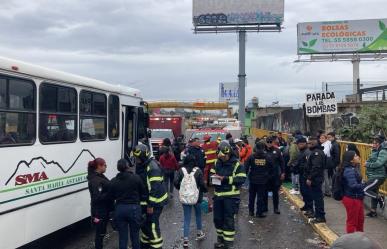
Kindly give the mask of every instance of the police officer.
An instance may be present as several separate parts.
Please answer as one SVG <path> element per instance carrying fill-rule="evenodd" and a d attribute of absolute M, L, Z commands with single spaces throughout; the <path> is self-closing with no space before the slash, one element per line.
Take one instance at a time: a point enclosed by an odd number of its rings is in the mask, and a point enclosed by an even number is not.
<path fill-rule="evenodd" d="M 269 175 L 269 179 L 267 185 L 268 191 L 272 191 L 273 195 L 273 205 L 275 214 L 280 214 L 279 207 L 279 190 L 283 181 L 285 177 L 285 164 L 283 156 L 280 150 L 277 145 L 278 141 L 278 137 L 272 136 L 267 138 L 267 151 L 270 157 L 273 164 Z M 265 199 L 266 205 L 265 210 L 267 213 L 268 209 L 268 198 L 266 194 Z"/>
<path fill-rule="evenodd" d="M 232 150 L 232 148 L 226 140 L 220 143 L 218 150 L 218 160 L 215 166 L 211 171 L 212 183 L 215 189 L 214 192 L 214 204 L 213 208 L 214 222 L 217 233 L 217 243 L 214 244 L 215 248 L 223 248 L 230 249 L 234 248 L 233 243 L 234 242 L 235 230 L 234 217 L 238 210 L 240 201 L 240 188 L 246 179 L 246 175 L 244 167 L 239 162 Z"/>
<path fill-rule="evenodd" d="M 300 181 L 300 191 L 303 198 L 304 204 L 300 211 L 304 211 L 306 216 L 310 217 L 313 216 L 313 200 L 311 196 L 310 188 L 308 187 L 306 183 L 307 177 L 306 173 L 307 171 L 307 158 L 309 157 L 310 153 L 310 152 L 307 146 L 307 142 L 306 138 L 302 137 L 300 137 L 296 142 L 298 149 L 296 160 L 294 164 L 294 168 L 298 169 L 300 176 L 299 183 Z"/>
<path fill-rule="evenodd" d="M 141 178 L 144 183 L 147 187 L 147 202 L 141 202 L 142 212 L 146 219 L 141 229 L 141 234 L 140 238 L 141 244 L 141 248 L 145 249 L 162 248 L 163 244 L 163 239 L 161 235 L 159 223 L 159 219 L 162 212 L 163 208 L 167 203 L 168 199 L 168 195 L 163 182 L 163 174 L 156 161 L 152 158 L 147 146 L 141 144 L 137 146 L 133 152 L 136 163 L 136 172 Z"/>
<path fill-rule="evenodd" d="M 305 174 L 307 179 L 306 183 L 309 188 L 313 202 L 314 206 L 314 218 L 313 223 L 324 223 L 326 222 L 325 218 L 324 203 L 322 188 L 322 184 L 324 180 L 324 157 L 325 159 L 324 153 L 319 147 L 318 139 L 314 137 L 308 139 L 309 141 L 308 145 L 310 152 L 310 154 L 307 160 L 307 166 Z"/>
<path fill-rule="evenodd" d="M 255 152 L 246 160 L 245 165 L 247 174 L 250 181 L 249 190 L 249 212 L 250 216 L 254 216 L 255 206 L 255 200 L 257 197 L 257 210 L 256 215 L 258 218 L 262 218 L 267 217 L 263 214 L 265 207 L 265 196 L 267 196 L 267 192 L 266 187 L 271 169 L 273 167 L 272 164 L 271 159 L 265 150 L 265 144 L 260 142 L 256 144 L 255 148 Z"/>

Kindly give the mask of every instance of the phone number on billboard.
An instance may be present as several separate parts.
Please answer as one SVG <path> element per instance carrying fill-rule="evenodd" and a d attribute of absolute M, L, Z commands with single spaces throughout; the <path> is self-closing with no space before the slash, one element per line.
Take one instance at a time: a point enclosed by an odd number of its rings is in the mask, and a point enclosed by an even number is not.
<path fill-rule="evenodd" d="M 340 42 L 370 42 L 374 40 L 374 37 L 355 37 L 351 38 L 342 38 L 326 39 L 322 39 L 322 40 L 324 43 L 335 42 L 335 43 Z"/>

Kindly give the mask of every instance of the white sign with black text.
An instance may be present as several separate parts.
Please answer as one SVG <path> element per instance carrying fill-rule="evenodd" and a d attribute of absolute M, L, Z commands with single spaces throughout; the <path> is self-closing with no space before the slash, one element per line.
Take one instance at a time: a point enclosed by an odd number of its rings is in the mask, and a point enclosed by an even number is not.
<path fill-rule="evenodd" d="M 322 93 L 310 93 L 306 94 L 306 100 L 305 104 L 306 114 L 308 116 L 317 116 L 329 114 L 337 114 L 338 110 L 337 103 L 334 92 L 324 92 Z"/>

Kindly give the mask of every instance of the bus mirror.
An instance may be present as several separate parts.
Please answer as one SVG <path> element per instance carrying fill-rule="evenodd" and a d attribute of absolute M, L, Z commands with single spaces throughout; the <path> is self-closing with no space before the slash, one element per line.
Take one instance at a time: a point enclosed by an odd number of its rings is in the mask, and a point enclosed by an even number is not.
<path fill-rule="evenodd" d="M 150 138 L 152 137 L 152 132 L 149 128 L 147 131 L 147 137 Z"/>
<path fill-rule="evenodd" d="M 149 128 L 149 122 L 150 118 L 149 113 L 144 113 L 144 126 L 147 128 Z"/>

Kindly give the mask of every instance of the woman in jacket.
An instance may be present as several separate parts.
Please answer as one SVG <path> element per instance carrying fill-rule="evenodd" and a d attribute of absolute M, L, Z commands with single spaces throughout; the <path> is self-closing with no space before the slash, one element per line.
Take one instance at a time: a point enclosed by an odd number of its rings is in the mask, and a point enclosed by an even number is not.
<path fill-rule="evenodd" d="M 105 160 L 101 158 L 96 159 L 88 163 L 88 186 L 90 194 L 91 200 L 91 214 L 92 222 L 95 227 L 95 249 L 103 249 L 103 240 L 106 233 L 106 230 L 109 219 L 109 214 L 112 210 L 112 201 L 108 198 L 109 184 L 109 180 L 104 174 L 107 168 Z"/>
<path fill-rule="evenodd" d="M 364 231 L 364 206 L 363 202 L 364 196 L 364 184 L 362 184 L 362 180 L 361 176 L 356 169 L 360 163 L 360 159 L 358 155 L 353 151 L 346 151 L 343 157 L 343 162 L 340 170 L 343 170 L 343 178 L 342 185 L 343 183 L 344 196 L 342 201 L 346 209 L 347 214 L 346 229 L 347 233 L 362 232 Z"/>
<path fill-rule="evenodd" d="M 119 233 L 119 249 L 127 249 L 128 245 L 128 226 L 130 231 L 131 244 L 133 249 L 140 249 L 140 230 L 142 218 L 140 202 L 142 201 L 146 201 L 147 197 L 145 186 L 140 177 L 129 170 L 129 166 L 126 159 L 120 159 L 117 164 L 117 169 L 119 172 L 116 177 L 111 180 L 111 185 L 109 195 L 115 202 L 114 221 Z"/>
<path fill-rule="evenodd" d="M 207 189 L 205 185 L 202 171 L 196 166 L 196 158 L 192 155 L 189 154 L 185 157 L 182 168 L 178 171 L 176 176 L 174 182 L 176 189 L 180 190 L 181 184 L 184 177 L 183 167 L 187 172 L 189 174 L 195 169 L 194 177 L 196 182 L 196 185 L 199 191 L 199 195 L 198 202 L 194 205 L 187 205 L 183 204 L 184 218 L 184 238 L 183 247 L 188 247 L 189 243 L 189 233 L 191 217 L 192 207 L 195 211 L 197 230 L 197 234 L 196 239 L 199 240 L 204 239 L 205 234 L 202 230 L 201 205 L 203 198 L 203 194 L 207 192 Z"/>
<path fill-rule="evenodd" d="M 164 175 L 164 181 L 165 187 L 167 191 L 169 190 L 171 200 L 173 197 L 173 188 L 174 190 L 173 184 L 175 175 L 175 171 L 178 170 L 178 163 L 176 159 L 174 154 L 171 149 L 165 149 L 160 157 L 159 162 Z"/>

